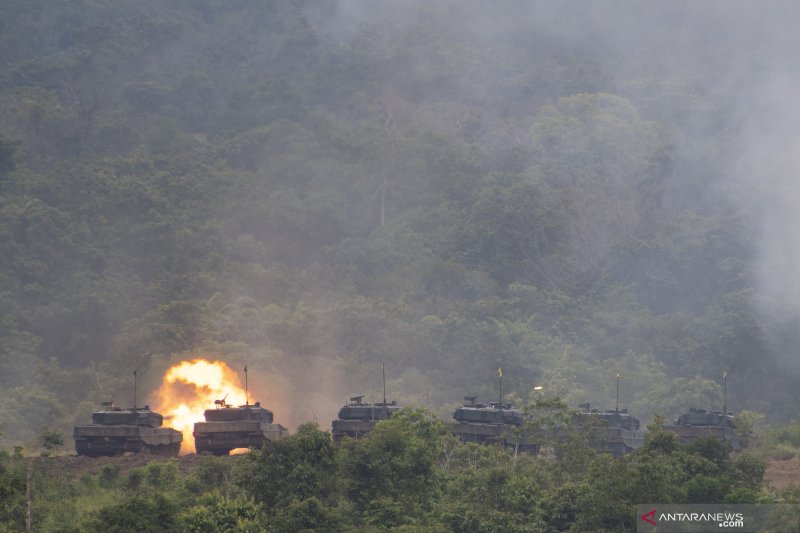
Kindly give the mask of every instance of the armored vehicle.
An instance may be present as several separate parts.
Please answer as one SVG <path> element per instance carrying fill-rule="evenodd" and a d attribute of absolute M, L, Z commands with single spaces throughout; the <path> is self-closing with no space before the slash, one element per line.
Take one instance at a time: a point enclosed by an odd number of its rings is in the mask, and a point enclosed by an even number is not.
<path fill-rule="evenodd" d="M 589 443 L 592 448 L 600 452 L 609 452 L 615 457 L 619 457 L 640 447 L 644 442 L 643 433 L 639 433 L 640 421 L 628 413 L 627 409 L 603 411 L 591 408 L 591 403 L 580 404 L 581 411 L 573 418 L 574 423 L 588 430 L 589 434 Z"/>
<path fill-rule="evenodd" d="M 363 395 L 351 397 L 349 402 L 340 409 L 336 420 L 332 421 L 332 435 L 335 441 L 339 441 L 344 437 L 359 438 L 372 430 L 378 421 L 388 419 L 401 408 L 396 401 L 388 402 L 369 403 L 363 402 Z"/>
<path fill-rule="evenodd" d="M 673 425 L 665 425 L 664 429 L 676 433 L 680 442 L 688 444 L 701 437 L 713 436 L 730 444 L 734 451 L 741 451 L 745 446 L 745 442 L 737 431 L 732 412 L 707 411 L 703 409 L 691 408 L 688 412 L 679 416 Z"/>
<path fill-rule="evenodd" d="M 112 402 L 103 402 L 103 410 L 93 412 L 91 425 L 74 426 L 74 437 L 77 454 L 93 457 L 118 455 L 126 452 L 143 453 L 166 456 L 178 456 L 183 436 L 179 431 L 169 428 L 163 428 L 163 415 L 150 411 L 149 407 L 124 409 L 113 406 Z"/>
<path fill-rule="evenodd" d="M 215 401 L 216 409 L 207 409 L 204 413 L 205 422 L 198 422 L 194 424 L 193 434 L 197 453 L 212 453 L 216 455 L 227 455 L 232 449 L 253 447 L 261 449 L 267 441 L 274 441 L 279 438 L 288 435 L 288 430 L 282 425 L 273 423 L 273 413 L 267 409 L 261 407 L 260 402 L 234 407 L 225 403 L 224 399 Z"/>
<path fill-rule="evenodd" d="M 475 442 L 483 444 L 495 444 L 532 454 L 538 454 L 541 445 L 530 441 L 530 437 L 521 433 L 525 420 L 524 414 L 509 403 L 493 402 L 488 404 L 476 403 L 476 396 L 465 397 L 465 404 L 454 411 L 453 416 L 454 421 L 450 427 L 450 431 L 465 441 Z"/>

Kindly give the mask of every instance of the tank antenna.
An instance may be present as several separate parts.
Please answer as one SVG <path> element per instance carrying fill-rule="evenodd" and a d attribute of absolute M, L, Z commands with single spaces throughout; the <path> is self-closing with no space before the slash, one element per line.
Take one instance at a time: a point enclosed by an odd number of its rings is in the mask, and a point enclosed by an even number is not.
<path fill-rule="evenodd" d="M 620 373 L 618 370 L 616 377 L 616 405 L 615 412 L 619 413 L 619 391 L 620 377 Z"/>
<path fill-rule="evenodd" d="M 388 416 L 388 410 L 386 396 L 386 391 L 385 368 L 385 364 L 386 363 L 382 362 L 382 370 L 383 392 L 383 406 L 384 416 Z"/>
<path fill-rule="evenodd" d="M 502 367 L 498 368 L 499 390 L 499 399 L 498 408 L 502 410 Z"/>
<path fill-rule="evenodd" d="M 245 378 L 246 402 L 245 405 L 248 406 L 249 404 L 248 380 L 248 369 L 246 364 L 244 368 Z"/>
<path fill-rule="evenodd" d="M 723 413 L 727 415 L 727 370 L 724 370 L 723 375 Z"/>
<path fill-rule="evenodd" d="M 134 410 L 138 409 L 137 408 L 137 371 L 136 368 L 133 372 L 134 382 Z"/>

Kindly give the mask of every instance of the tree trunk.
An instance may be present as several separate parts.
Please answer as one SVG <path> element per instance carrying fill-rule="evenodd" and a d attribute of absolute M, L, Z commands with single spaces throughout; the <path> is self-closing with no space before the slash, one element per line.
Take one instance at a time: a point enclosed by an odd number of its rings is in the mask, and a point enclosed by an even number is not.
<path fill-rule="evenodd" d="M 33 466 L 32 462 L 28 463 L 26 482 L 26 492 L 25 496 L 26 500 L 26 532 L 31 533 L 32 529 L 31 489 L 31 482 L 32 478 Z"/>

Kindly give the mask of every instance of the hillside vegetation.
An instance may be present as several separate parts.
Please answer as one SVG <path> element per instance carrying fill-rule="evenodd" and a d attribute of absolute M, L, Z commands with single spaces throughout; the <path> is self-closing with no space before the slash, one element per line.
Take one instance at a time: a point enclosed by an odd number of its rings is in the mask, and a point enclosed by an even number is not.
<path fill-rule="evenodd" d="M 796 142 L 799 32 L 797 3 L 698 3 L 536 2 L 319 0 L 3 0 L 0 11 L 0 529 L 12 531 L 404 531 L 461 532 L 618 531 L 636 528 L 635 503 L 797 503 L 798 489 L 764 486 L 765 459 L 789 459 L 800 449 L 796 401 L 800 312 Z M 138 402 L 151 401 L 167 367 L 194 356 L 222 360 L 237 371 L 248 365 L 251 398 L 262 400 L 294 434 L 237 459 L 190 457 L 120 470 L 118 462 L 70 472 L 71 432 L 102 401 L 133 405 L 132 374 L 138 372 Z M 585 434 L 547 443 L 542 458 L 459 442 L 441 424 L 465 395 L 496 399 L 499 367 L 506 401 L 546 405 L 613 407 L 620 373 L 620 405 L 651 427 L 644 447 L 618 460 L 587 449 Z M 691 407 L 721 409 L 723 370 L 727 371 L 727 406 L 739 413 L 740 428 L 773 424 L 755 440 L 755 452 L 731 456 L 728 446 L 711 439 L 682 447 L 659 425 Z M 389 398 L 411 407 L 364 438 L 334 444 L 327 429 L 339 406 L 351 393 L 381 399 L 381 365 L 385 365 Z"/>
<path fill-rule="evenodd" d="M 323 428 L 348 393 L 361 391 L 378 398 L 381 362 L 386 364 L 391 397 L 445 414 L 467 393 L 495 397 L 497 368 L 503 367 L 508 398 L 526 403 L 537 384 L 573 405 L 586 401 L 611 408 L 617 371 L 622 373 L 621 403 L 645 421 L 657 412 L 671 418 L 691 406 L 721 408 L 721 370 L 730 372 L 728 406 L 760 412 L 773 422 L 794 418 L 796 318 L 762 304 L 764 193 L 745 173 L 769 153 L 746 158 L 748 129 L 772 117 L 757 84 L 791 56 L 793 32 L 774 31 L 771 20 L 794 10 L 791 3 L 749 27 L 749 9 L 725 10 L 714 4 L 637 7 L 621 14 L 604 2 L 535 6 L 515 1 L 498 10 L 482 2 L 429 2 L 142 0 L 56 2 L 9 0 L 0 5 L 0 413 L 5 446 L 35 444 L 46 429 L 68 433 L 101 400 L 131 403 L 131 372 L 137 369 L 147 391 L 154 391 L 166 366 L 183 357 L 207 353 L 237 367 L 249 364 L 257 386 L 282 390 L 275 416 L 294 425 L 317 416 Z"/>
<path fill-rule="evenodd" d="M 632 531 L 637 527 L 636 504 L 642 502 L 691 503 L 756 503 L 797 502 L 797 489 L 791 488 L 779 493 L 762 484 L 766 464 L 750 455 L 729 458 L 730 447 L 712 438 L 697 441 L 687 448 L 677 447 L 675 435 L 652 427 L 646 445 L 622 459 L 596 454 L 578 440 L 557 448 L 550 460 L 514 454 L 493 447 L 460 443 L 421 410 L 409 410 L 379 423 L 374 431 L 362 439 L 336 444 L 313 424 L 302 425 L 294 435 L 237 458 L 188 457 L 122 470 L 119 463 L 107 462 L 98 473 L 78 475 L 60 468 L 59 457 L 48 457 L 26 462 L 20 458 L 0 456 L 0 493 L 4 496 L 0 522 L 12 530 L 23 530 L 26 513 L 25 485 L 32 487 L 31 520 L 36 531 L 258 532 L 293 533 L 302 531 L 347 532 L 462 532 L 466 533 L 602 532 Z M 797 515 L 771 524 L 770 530 L 796 531 Z M 190 471 L 183 469 L 188 458 L 196 465 Z"/>

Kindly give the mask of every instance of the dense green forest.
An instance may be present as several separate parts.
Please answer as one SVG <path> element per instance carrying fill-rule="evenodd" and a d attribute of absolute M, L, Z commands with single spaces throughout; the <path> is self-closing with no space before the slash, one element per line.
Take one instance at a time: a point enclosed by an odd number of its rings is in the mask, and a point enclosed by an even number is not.
<path fill-rule="evenodd" d="M 3 0 L 0 14 L 0 450 L 0 524 L 24 528 L 25 487 L 34 487 L 34 520 L 41 531 L 122 531 L 146 515 L 145 530 L 229 531 L 378 530 L 475 531 L 595 531 L 635 527 L 629 504 L 644 500 L 668 502 L 774 501 L 778 497 L 762 486 L 763 464 L 747 455 L 732 459 L 712 441 L 685 450 L 656 430 L 637 454 L 618 460 L 574 449 L 543 460 L 452 442 L 429 412 L 446 419 L 465 394 L 495 399 L 497 369 L 503 367 L 506 398 L 522 405 L 547 397 L 613 407 L 617 371 L 623 376 L 620 403 L 647 424 L 657 413 L 668 420 L 691 407 L 722 408 L 722 370 L 728 370 L 728 406 L 754 420 L 784 425 L 797 417 L 800 329 L 797 167 L 797 86 L 800 6 L 793 2 L 731 3 L 530 2 L 317 0 Z M 251 385 L 285 425 L 302 428 L 294 437 L 232 462 L 210 459 L 188 474 L 169 462 L 122 474 L 112 468 L 78 479 L 58 478 L 45 461 L 31 471 L 25 456 L 64 442 L 101 400 L 132 404 L 131 373 L 140 375 L 140 398 L 153 393 L 170 364 L 199 354 L 251 369 Z M 352 392 L 380 399 L 380 364 L 385 364 L 390 399 L 428 409 L 410 412 L 365 439 L 335 446 L 324 433 L 339 406 Z"/>

